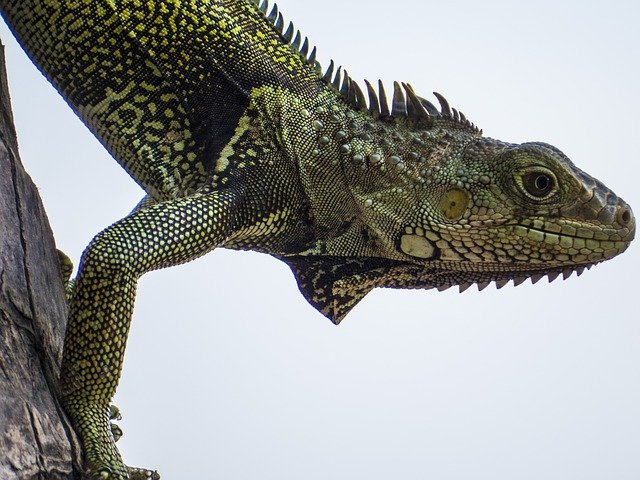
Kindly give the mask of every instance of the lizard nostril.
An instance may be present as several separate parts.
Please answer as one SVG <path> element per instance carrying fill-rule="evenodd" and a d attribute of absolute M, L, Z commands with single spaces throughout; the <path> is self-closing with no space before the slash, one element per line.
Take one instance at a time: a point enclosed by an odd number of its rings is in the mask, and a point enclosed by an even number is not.
<path fill-rule="evenodd" d="M 621 225 L 626 226 L 630 223 L 633 217 L 630 208 L 625 206 L 626 207 L 619 208 L 617 217 L 618 221 Z"/>

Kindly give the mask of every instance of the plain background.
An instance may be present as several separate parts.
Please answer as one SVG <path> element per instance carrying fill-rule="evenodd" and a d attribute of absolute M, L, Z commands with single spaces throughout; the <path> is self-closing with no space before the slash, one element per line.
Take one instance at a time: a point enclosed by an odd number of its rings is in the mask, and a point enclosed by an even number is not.
<path fill-rule="evenodd" d="M 191 264 L 147 275 L 142 279 L 117 403 L 123 412 L 121 449 L 128 464 L 158 468 L 165 479 L 355 479 L 628 480 L 640 478 L 640 322 L 637 281 L 640 253 L 636 243 L 623 255 L 570 280 L 468 292 L 373 291 L 337 328 L 304 302 L 287 267 L 266 255 L 219 250 Z M 410 81 L 421 96 L 439 90 L 490 136 L 509 141 L 543 140 L 562 148 L 581 168 L 600 179 L 640 211 L 638 154 L 640 95 L 640 3 L 636 1 L 478 1 L 420 2 L 414 0 L 298 2 L 283 0 L 279 8 L 317 45 L 323 66 L 332 57 L 356 78 Z M 143 193 L 105 152 L 27 60 L 3 25 L 0 31 L 7 48 L 9 74 L 22 158 L 40 189 L 60 248 L 78 262 L 82 249 L 99 230 L 128 213 Z"/>

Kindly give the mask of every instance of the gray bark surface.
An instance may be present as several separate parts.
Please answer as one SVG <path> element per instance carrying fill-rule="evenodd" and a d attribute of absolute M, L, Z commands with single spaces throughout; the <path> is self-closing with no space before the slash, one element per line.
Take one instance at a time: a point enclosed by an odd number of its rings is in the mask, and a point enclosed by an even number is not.
<path fill-rule="evenodd" d="M 79 479 L 79 445 L 60 405 L 57 385 L 66 317 L 66 304 L 53 235 L 36 188 L 20 163 L 5 69 L 4 47 L 0 43 L 0 480 L 48 479 Z"/>

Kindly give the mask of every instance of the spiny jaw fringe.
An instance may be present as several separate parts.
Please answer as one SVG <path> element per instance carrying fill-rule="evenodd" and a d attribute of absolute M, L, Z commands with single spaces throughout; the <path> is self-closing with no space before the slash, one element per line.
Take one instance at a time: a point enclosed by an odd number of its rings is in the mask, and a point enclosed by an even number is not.
<path fill-rule="evenodd" d="M 527 275 L 517 275 L 512 278 L 465 283 L 458 285 L 460 294 L 476 284 L 479 292 L 488 287 L 491 283 L 495 283 L 496 289 L 500 289 L 507 285 L 510 281 L 513 281 L 513 285 L 516 286 L 520 285 L 530 278 L 532 284 L 535 284 L 546 276 L 549 282 L 550 283 L 562 275 L 562 279 L 566 281 L 575 271 L 577 276 L 580 276 L 586 270 L 591 269 L 596 263 L 553 271 L 548 273 L 538 273 Z M 454 285 L 437 287 L 439 291 L 443 291 Z"/>

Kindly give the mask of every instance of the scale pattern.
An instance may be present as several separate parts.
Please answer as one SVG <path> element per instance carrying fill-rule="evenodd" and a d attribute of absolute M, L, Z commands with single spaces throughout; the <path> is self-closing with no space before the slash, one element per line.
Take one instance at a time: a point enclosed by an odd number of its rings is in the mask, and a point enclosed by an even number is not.
<path fill-rule="evenodd" d="M 69 283 L 70 309 L 61 377 L 65 406 L 83 442 L 88 474 L 93 478 L 155 478 L 156 473 L 124 466 L 114 442 L 121 432 L 109 423 L 116 415 L 110 404 L 118 383 L 134 302 L 137 280 L 144 272 L 189 261 L 217 247 L 266 252 L 288 263 L 306 300 L 336 324 L 374 287 L 422 289 L 498 285 L 570 275 L 624 252 L 635 235 L 635 220 L 630 207 L 603 184 L 575 167 L 559 149 L 540 142 L 514 144 L 491 139 L 436 92 L 437 107 L 407 84 L 394 83 L 390 102 L 383 85 L 361 87 L 332 62 L 323 74 L 308 41 L 274 7 L 245 0 L 0 0 L 0 11 L 29 56 L 89 128 L 148 195 L 128 216 L 97 235 L 83 254 L 77 278 Z M 69 274 L 69 262 L 62 256 L 63 276 Z"/>

